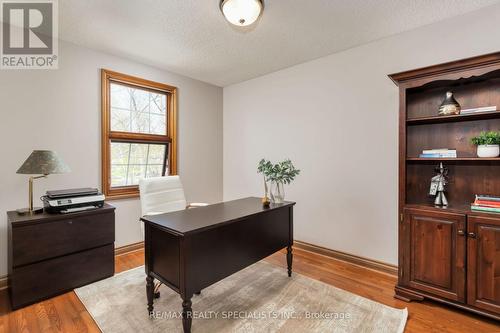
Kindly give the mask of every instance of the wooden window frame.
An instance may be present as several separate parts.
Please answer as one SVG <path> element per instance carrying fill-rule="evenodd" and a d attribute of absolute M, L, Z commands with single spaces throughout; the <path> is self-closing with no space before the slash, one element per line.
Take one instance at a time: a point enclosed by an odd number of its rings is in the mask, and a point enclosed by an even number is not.
<path fill-rule="evenodd" d="M 102 131 L 101 146 L 102 164 L 101 168 L 102 178 L 102 190 L 107 199 L 118 199 L 139 197 L 139 189 L 137 185 L 117 187 L 111 187 L 111 155 L 110 157 L 111 142 L 122 142 L 154 144 L 166 144 L 168 148 L 167 154 L 169 175 L 177 175 L 177 88 L 172 86 L 104 69 L 101 69 L 101 123 Z M 151 91 L 166 94 L 167 98 L 167 108 L 166 112 L 167 122 L 167 134 L 165 135 L 134 133 L 113 131 L 111 130 L 110 87 L 111 82 Z"/>

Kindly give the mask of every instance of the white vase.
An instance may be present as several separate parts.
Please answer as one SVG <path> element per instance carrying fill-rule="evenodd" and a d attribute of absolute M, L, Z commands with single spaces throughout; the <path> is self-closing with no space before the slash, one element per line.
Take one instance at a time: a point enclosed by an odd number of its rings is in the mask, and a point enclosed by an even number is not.
<path fill-rule="evenodd" d="M 494 158 L 499 156 L 500 154 L 500 145 L 479 145 L 477 148 L 477 153 L 478 157 L 483 158 Z"/>

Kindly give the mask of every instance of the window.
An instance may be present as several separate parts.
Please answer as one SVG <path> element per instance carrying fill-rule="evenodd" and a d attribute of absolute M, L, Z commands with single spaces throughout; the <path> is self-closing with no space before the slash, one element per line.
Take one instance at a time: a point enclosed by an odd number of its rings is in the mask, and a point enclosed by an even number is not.
<path fill-rule="evenodd" d="M 142 178 L 176 174 L 176 88 L 166 85 L 102 69 L 101 73 L 102 78 L 102 185 L 104 194 L 109 198 L 120 198 L 138 196 L 138 181 Z"/>

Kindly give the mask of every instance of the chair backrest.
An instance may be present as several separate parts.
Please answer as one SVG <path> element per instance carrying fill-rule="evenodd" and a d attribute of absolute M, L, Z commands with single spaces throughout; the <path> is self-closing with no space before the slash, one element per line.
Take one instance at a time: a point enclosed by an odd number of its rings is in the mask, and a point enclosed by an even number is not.
<path fill-rule="evenodd" d="M 164 213 L 186 209 L 186 201 L 182 184 L 179 176 L 167 176 L 163 177 L 155 177 L 140 180 L 139 185 L 142 216 L 147 215 L 151 215 Z"/>

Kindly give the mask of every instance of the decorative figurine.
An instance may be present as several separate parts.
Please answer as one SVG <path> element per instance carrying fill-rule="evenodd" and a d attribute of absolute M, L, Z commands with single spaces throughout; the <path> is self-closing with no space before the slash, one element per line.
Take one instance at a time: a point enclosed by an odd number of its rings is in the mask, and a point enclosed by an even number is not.
<path fill-rule="evenodd" d="M 431 179 L 431 183 L 430 188 L 429 195 L 435 196 L 434 204 L 438 206 L 447 206 L 448 202 L 444 192 L 445 192 L 445 187 L 448 183 L 447 178 L 449 170 L 444 167 L 442 163 L 437 167 L 435 169 L 438 174 Z"/>
<path fill-rule="evenodd" d="M 461 107 L 454 97 L 452 92 L 448 91 L 447 93 L 446 91 L 446 96 L 439 108 L 439 114 L 440 116 L 453 115 L 459 115 L 461 111 Z"/>

